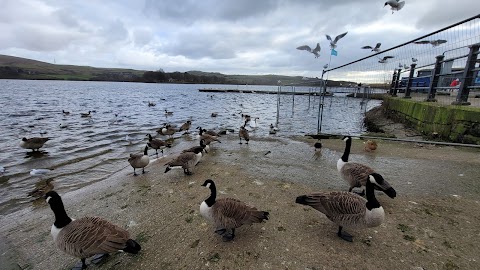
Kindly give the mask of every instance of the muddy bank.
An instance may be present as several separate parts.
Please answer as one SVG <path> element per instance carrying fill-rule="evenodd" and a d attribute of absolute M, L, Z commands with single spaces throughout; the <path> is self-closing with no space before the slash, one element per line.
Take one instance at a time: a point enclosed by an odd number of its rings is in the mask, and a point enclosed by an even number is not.
<path fill-rule="evenodd" d="M 138 256 L 121 253 L 114 254 L 101 266 L 90 265 L 88 269 L 386 269 L 479 269 L 480 254 L 478 244 L 480 215 L 479 150 L 431 146 L 420 147 L 407 143 L 380 142 L 378 150 L 372 153 L 364 153 L 362 140 L 353 140 L 351 160 L 373 165 L 395 188 L 399 196 L 393 200 L 378 192 L 377 197 L 386 210 L 386 222 L 379 227 L 361 230 L 348 230 L 354 237 L 354 243 L 347 243 L 336 236 L 337 227 L 324 216 L 312 209 L 294 203 L 296 196 L 318 190 L 346 190 L 347 186 L 339 176 L 335 165 L 345 146 L 341 140 L 322 140 L 323 149 L 314 156 L 313 141 L 305 138 L 289 139 L 281 138 L 258 140 L 253 136 L 250 145 L 239 145 L 235 135 L 224 139 L 198 164 L 192 176 L 184 176 L 182 172 L 175 170 L 165 174 L 163 163 L 190 143 L 181 142 L 166 152 L 168 156 L 157 160 L 147 167 L 147 174 L 133 178 L 131 167 L 119 172 L 109 179 L 70 193 L 62 194 L 68 214 L 73 218 L 88 215 L 98 215 L 128 229 L 143 248 Z M 62 253 L 53 245 L 49 231 L 54 218 L 46 203 L 37 207 L 1 217 L 2 252 L 2 269 L 68 269 L 78 260 Z M 215 179 L 220 197 L 234 197 L 270 213 L 270 219 L 265 223 L 239 228 L 234 242 L 224 243 L 199 214 L 199 205 L 209 194 L 209 190 L 200 186 L 206 178 Z"/>

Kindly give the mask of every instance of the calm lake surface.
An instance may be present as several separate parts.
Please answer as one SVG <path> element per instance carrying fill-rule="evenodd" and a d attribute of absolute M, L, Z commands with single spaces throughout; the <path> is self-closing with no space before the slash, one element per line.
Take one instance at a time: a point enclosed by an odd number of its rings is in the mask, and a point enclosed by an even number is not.
<path fill-rule="evenodd" d="M 54 178 L 55 189 L 65 193 L 104 179 L 129 165 L 127 159 L 130 153 L 140 152 L 145 144 L 147 133 L 162 139 L 167 138 L 156 134 L 156 130 L 166 122 L 179 126 L 187 120 L 192 120 L 192 132 L 197 126 L 217 130 L 231 128 L 238 132 L 242 113 L 258 117 L 256 130 L 249 127 L 252 137 L 269 137 L 269 125 L 277 121 L 277 95 L 237 93 L 218 93 L 198 92 L 199 88 L 214 88 L 277 91 L 277 86 L 190 85 L 178 84 L 154 84 L 110 82 L 34 81 L 12 80 L 0 80 L 0 126 L 1 130 L 0 145 L 2 152 L 0 156 L 0 167 L 5 168 L 5 172 L 0 174 L 0 216 L 23 208 L 32 207 L 32 198 L 26 195 L 47 178 Z M 380 105 L 380 101 L 372 100 L 362 104 L 360 99 L 346 98 L 344 93 L 337 93 L 332 97 L 325 97 L 322 133 L 358 135 L 365 131 L 362 125 L 364 113 L 374 107 Z M 316 133 L 319 97 L 280 95 L 278 132 L 275 136 L 290 136 Z M 39 154 L 34 154 L 18 145 L 23 137 L 42 137 L 50 138 Z M 31 169 L 47 168 L 55 169 L 42 179 L 30 175 Z M 318 88 L 296 87 L 294 91 L 301 92 L 318 91 Z M 92 112 L 90 118 L 81 118 L 80 113 Z M 173 111 L 173 115 L 166 117 L 165 110 Z M 341 89 L 328 89 L 329 92 L 342 92 Z M 282 91 L 291 91 L 292 87 L 282 87 Z M 211 112 L 218 112 L 218 117 L 211 117 Z M 147 106 L 149 101 L 157 104 L 152 107 Z M 62 110 L 69 111 L 71 115 L 63 115 Z"/>

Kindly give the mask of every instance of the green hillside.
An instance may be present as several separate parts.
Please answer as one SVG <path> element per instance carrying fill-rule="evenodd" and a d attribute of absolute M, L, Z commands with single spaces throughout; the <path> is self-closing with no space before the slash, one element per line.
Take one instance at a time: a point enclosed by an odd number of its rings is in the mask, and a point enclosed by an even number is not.
<path fill-rule="evenodd" d="M 319 81 L 313 77 L 306 81 L 300 76 L 266 75 L 228 75 L 216 72 L 209 72 L 195 71 L 166 73 L 162 71 L 149 71 L 128 69 L 108 68 L 97 68 L 88 66 L 60 65 L 12 56 L 0 55 L 0 79 L 62 80 L 89 81 L 118 81 L 137 82 L 160 83 L 185 83 L 208 84 L 277 85 L 280 81 L 282 85 L 319 85 Z M 342 84 L 346 85 L 349 82 L 339 82 L 329 81 L 328 84 L 332 86 Z"/>

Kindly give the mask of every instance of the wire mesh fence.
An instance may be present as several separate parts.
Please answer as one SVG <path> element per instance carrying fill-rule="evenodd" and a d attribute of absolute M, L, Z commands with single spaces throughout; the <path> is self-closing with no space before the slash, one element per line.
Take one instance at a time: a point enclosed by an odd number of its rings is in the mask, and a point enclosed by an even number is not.
<path fill-rule="evenodd" d="M 374 92 L 387 92 L 394 96 L 410 98 L 420 101 L 436 102 L 442 105 L 467 105 L 480 107 L 480 62 L 479 58 L 480 36 L 480 14 L 465 20 L 399 45 L 346 64 L 333 68 L 324 71 L 327 79 L 343 82 L 347 88 L 356 89 L 367 87 Z"/>

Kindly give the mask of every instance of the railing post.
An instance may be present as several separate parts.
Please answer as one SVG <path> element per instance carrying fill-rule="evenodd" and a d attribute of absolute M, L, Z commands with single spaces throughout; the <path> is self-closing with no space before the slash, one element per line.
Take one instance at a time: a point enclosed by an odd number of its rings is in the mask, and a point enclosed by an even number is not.
<path fill-rule="evenodd" d="M 408 79 L 406 86 L 405 94 L 404 98 L 409 99 L 411 98 L 411 86 L 413 81 L 413 77 L 416 65 L 415 63 L 412 63 L 410 67 L 410 71 Z"/>
<path fill-rule="evenodd" d="M 392 76 L 392 78 L 389 94 L 392 95 L 393 95 L 393 91 L 395 84 L 396 73 L 396 69 L 394 69 L 394 72 Z"/>
<path fill-rule="evenodd" d="M 393 92 L 393 97 L 397 97 L 397 90 L 399 86 L 400 77 L 401 73 L 401 69 L 398 69 L 397 71 L 397 75 L 395 81 Z"/>
<path fill-rule="evenodd" d="M 467 101 L 469 94 L 469 86 L 473 86 L 475 80 L 474 76 L 474 72 L 475 66 L 477 59 L 479 53 L 480 43 L 478 43 L 470 46 L 470 51 L 468 55 L 466 65 L 463 73 L 463 77 L 461 78 L 461 82 L 458 93 L 456 97 L 456 101 L 452 102 L 452 105 L 470 105 L 471 103 Z"/>
<path fill-rule="evenodd" d="M 432 73 L 431 78 L 428 95 L 427 99 L 425 101 L 430 102 L 434 102 L 438 101 L 435 98 L 436 93 L 436 89 L 438 85 L 439 79 L 439 75 L 441 70 L 442 62 L 445 56 L 444 55 L 440 55 L 436 57 L 436 61 L 434 69 Z"/>

